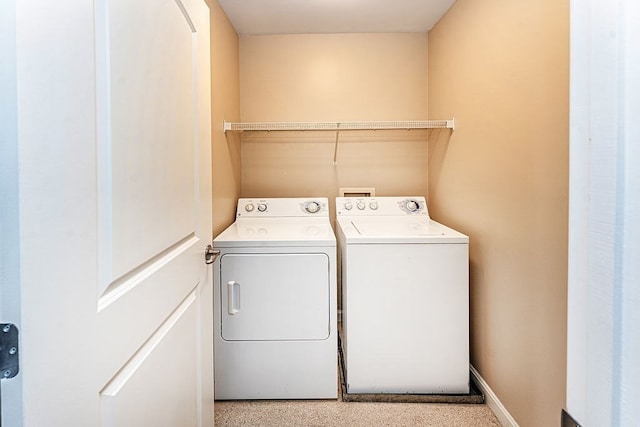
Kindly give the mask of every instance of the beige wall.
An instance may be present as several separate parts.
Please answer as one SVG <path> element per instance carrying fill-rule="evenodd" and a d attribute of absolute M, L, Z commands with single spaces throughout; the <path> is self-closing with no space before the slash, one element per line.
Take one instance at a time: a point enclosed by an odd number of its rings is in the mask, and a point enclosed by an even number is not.
<path fill-rule="evenodd" d="M 427 118 L 427 34 L 333 34 L 318 35 L 240 36 L 240 51 L 241 117 L 243 121 L 347 121 L 370 120 L 414 120 Z M 334 165 L 335 132 L 263 132 L 242 134 L 242 197 L 289 197 L 324 196 L 334 199 L 340 187 L 374 187 L 378 195 L 427 194 L 427 131 L 388 131 L 364 132 L 342 131 L 340 135 L 336 165 Z"/>
<path fill-rule="evenodd" d="M 210 0 L 211 16 L 211 65 L 212 99 L 212 135 L 213 197 L 213 231 L 215 236 L 235 220 L 235 212 L 236 202 L 240 192 L 240 170 L 241 162 L 239 140 L 232 135 L 227 138 L 223 130 L 223 121 L 239 121 L 239 40 L 237 34 L 216 0 Z"/>
<path fill-rule="evenodd" d="M 472 362 L 521 426 L 559 426 L 560 410 L 565 405 L 568 177 L 568 52 L 569 1 L 547 0 L 530 2 L 459 0 L 429 34 L 429 109 L 431 117 L 455 117 L 457 128 L 450 139 L 433 137 L 430 143 L 429 176 L 430 208 L 434 217 L 470 235 Z"/>

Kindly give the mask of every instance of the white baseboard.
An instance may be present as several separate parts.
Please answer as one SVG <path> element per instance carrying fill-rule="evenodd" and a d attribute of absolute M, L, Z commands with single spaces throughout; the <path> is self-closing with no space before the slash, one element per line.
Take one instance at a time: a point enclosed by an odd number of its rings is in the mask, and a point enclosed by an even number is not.
<path fill-rule="evenodd" d="M 485 402 L 496 416 L 503 427 L 520 427 L 516 421 L 507 410 L 487 383 L 473 366 L 470 365 L 470 370 L 476 384 L 485 397 Z"/>

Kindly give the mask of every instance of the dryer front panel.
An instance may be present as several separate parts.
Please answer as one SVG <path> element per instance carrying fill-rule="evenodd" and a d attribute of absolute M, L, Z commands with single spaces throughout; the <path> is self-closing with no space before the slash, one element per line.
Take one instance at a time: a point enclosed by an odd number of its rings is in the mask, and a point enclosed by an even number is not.
<path fill-rule="evenodd" d="M 330 303 L 329 257 L 325 253 L 264 254 L 231 253 L 222 256 L 220 262 L 220 297 L 221 335 L 225 341 L 281 341 L 304 340 L 323 340 L 329 338 Z"/>

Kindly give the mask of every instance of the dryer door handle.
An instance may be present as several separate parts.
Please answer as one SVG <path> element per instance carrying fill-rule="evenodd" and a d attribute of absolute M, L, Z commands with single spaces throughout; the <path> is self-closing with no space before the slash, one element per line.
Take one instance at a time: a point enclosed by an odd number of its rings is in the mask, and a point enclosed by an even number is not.
<path fill-rule="evenodd" d="M 237 314 L 240 310 L 240 284 L 234 281 L 229 281 L 227 284 L 227 310 L 229 315 L 233 315 Z"/>

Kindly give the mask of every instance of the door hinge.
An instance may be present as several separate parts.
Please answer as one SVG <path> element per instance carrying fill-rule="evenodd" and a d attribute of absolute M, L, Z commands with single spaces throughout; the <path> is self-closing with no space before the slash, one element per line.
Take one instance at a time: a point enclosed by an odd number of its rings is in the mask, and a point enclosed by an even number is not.
<path fill-rule="evenodd" d="M 208 245 L 205 249 L 205 260 L 206 264 L 213 264 L 218 256 L 219 256 L 220 252 L 219 250 L 214 250 L 212 246 Z"/>
<path fill-rule="evenodd" d="M 567 411 L 563 409 L 561 413 L 561 427 L 582 427 Z"/>
<path fill-rule="evenodd" d="M 14 324 L 6 323 L 8 324 L 2 323 L 0 326 L 0 379 L 7 379 L 15 377 L 19 371 L 19 346 L 18 329 Z"/>

